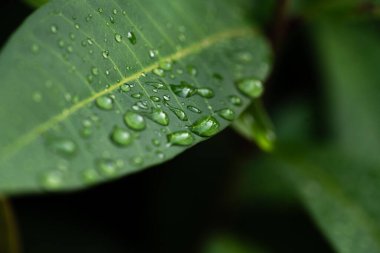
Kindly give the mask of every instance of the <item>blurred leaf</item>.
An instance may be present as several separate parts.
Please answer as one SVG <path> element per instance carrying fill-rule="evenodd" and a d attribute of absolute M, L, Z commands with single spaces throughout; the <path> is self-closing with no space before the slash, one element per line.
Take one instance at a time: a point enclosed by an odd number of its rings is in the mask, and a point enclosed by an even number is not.
<path fill-rule="evenodd" d="M 208 241 L 206 245 L 204 250 L 201 252 L 206 253 L 262 253 L 267 252 L 246 243 L 245 243 L 238 239 L 232 236 L 226 235 L 220 235 L 212 238 Z"/>
<path fill-rule="evenodd" d="M 270 65 L 270 53 L 266 42 L 244 18 L 244 10 L 236 3 L 225 1 L 173 1 L 165 0 L 123 1 L 55 0 L 43 6 L 24 23 L 6 45 L 0 57 L 0 75 L 2 79 L 2 90 L 0 97 L 0 191 L 10 193 L 49 190 L 63 190 L 80 188 L 123 175 L 132 173 L 167 160 L 224 129 L 250 103 L 250 97 L 242 95 L 234 84 L 238 81 L 244 82 L 249 89 L 266 78 Z"/>
<path fill-rule="evenodd" d="M 333 130 L 333 133 L 339 146 L 348 153 L 365 159 L 380 162 L 380 157 L 378 153 L 380 146 L 380 101 L 379 97 L 380 89 L 380 74 L 378 67 L 380 64 L 380 35 L 376 23 L 341 22 L 329 23 L 318 24 L 314 37 L 317 43 L 320 60 L 320 64 L 326 79 L 325 93 L 327 94 L 329 107 L 329 115 Z"/>
<path fill-rule="evenodd" d="M 9 202 L 5 199 L 0 197 L 0 252 L 3 253 L 19 253 L 20 251 L 17 231 L 12 211 Z"/>
<path fill-rule="evenodd" d="M 31 6 L 36 8 L 41 6 L 47 3 L 50 0 L 24 0 L 24 2 Z"/>
<path fill-rule="evenodd" d="M 331 148 L 318 150 L 304 147 L 292 147 L 288 145 L 279 152 L 277 159 L 270 158 L 266 161 L 277 169 L 282 171 L 295 188 L 317 222 L 338 251 L 344 253 L 370 253 L 380 252 L 380 202 L 376 201 L 380 198 L 380 172 L 378 167 L 343 155 Z"/>

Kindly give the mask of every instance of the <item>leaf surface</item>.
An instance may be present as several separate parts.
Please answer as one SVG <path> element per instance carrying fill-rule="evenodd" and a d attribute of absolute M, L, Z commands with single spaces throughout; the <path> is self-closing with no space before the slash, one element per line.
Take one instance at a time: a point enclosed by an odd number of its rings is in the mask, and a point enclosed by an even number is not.
<path fill-rule="evenodd" d="M 240 4 L 213 0 L 209 1 L 129 0 L 96 1 L 84 0 L 56 0 L 46 4 L 27 19 L 5 46 L 0 57 L 1 90 L 0 97 L 0 191 L 8 193 L 51 190 L 64 190 L 80 188 L 134 172 L 168 160 L 192 146 L 216 134 L 229 125 L 248 105 L 251 97 L 260 94 L 257 89 L 267 76 L 270 66 L 270 51 L 265 41 L 244 18 L 245 13 Z M 244 81 L 244 92 L 240 92 L 235 84 Z"/>

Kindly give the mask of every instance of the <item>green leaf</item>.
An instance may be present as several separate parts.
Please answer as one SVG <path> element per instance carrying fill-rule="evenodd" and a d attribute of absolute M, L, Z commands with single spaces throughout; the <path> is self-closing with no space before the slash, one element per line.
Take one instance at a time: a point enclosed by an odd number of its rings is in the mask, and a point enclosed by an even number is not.
<path fill-rule="evenodd" d="M 347 152 L 351 154 L 362 158 L 366 160 L 374 160 L 380 163 L 378 152 L 380 148 L 380 124 L 379 115 L 380 101 L 378 97 L 380 90 L 380 75 L 378 69 L 380 62 L 380 37 L 374 23 L 362 22 L 335 22 L 335 24 L 327 23 L 319 24 L 315 32 L 315 39 L 317 43 L 322 68 L 327 84 L 325 89 L 330 107 L 330 119 L 334 135 L 339 146 Z"/>
<path fill-rule="evenodd" d="M 321 149 L 312 149 L 305 147 L 293 147 L 288 145 L 282 148 L 276 159 L 267 159 L 268 165 L 273 167 L 282 172 L 287 177 L 298 192 L 301 198 L 325 234 L 338 251 L 344 253 L 371 253 L 380 252 L 380 204 L 377 200 L 380 196 L 379 186 L 380 182 L 380 174 L 377 166 L 363 162 L 336 151 L 329 147 Z"/>
<path fill-rule="evenodd" d="M 0 198 L 0 252 L 5 253 L 19 253 L 20 249 L 18 239 L 18 235 L 13 215 L 9 202 L 4 198 Z"/>
<path fill-rule="evenodd" d="M 265 80 L 270 67 L 270 51 L 265 40 L 245 19 L 244 9 L 237 4 L 214 0 L 174 1 L 165 0 L 123 1 L 56 0 L 48 3 L 27 19 L 6 45 L 0 57 L 0 73 L 2 85 L 0 96 L 0 191 L 8 193 L 76 189 L 135 172 L 170 159 L 190 147 L 221 131 L 231 123 L 232 118 L 239 115 L 249 104 L 250 97 L 240 92 L 233 83 L 248 79 L 256 84 Z"/>
<path fill-rule="evenodd" d="M 33 7 L 39 7 L 47 3 L 50 0 L 25 0 L 23 1 Z"/>

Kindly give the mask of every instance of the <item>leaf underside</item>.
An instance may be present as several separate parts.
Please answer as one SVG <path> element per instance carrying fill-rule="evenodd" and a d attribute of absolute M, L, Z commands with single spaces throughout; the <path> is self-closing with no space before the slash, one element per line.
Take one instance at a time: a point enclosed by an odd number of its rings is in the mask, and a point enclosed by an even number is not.
<path fill-rule="evenodd" d="M 1 90 L 0 95 L 0 192 L 11 193 L 77 189 L 141 170 L 169 159 L 199 142 L 219 132 L 230 124 L 233 117 L 238 115 L 249 105 L 250 99 L 239 92 L 234 83 L 250 77 L 264 82 L 270 67 L 270 52 L 265 41 L 243 18 L 245 14 L 238 4 L 226 1 L 148 0 L 115 0 L 109 1 L 91 0 L 56 0 L 46 4 L 25 21 L 3 49 L 0 59 Z"/>

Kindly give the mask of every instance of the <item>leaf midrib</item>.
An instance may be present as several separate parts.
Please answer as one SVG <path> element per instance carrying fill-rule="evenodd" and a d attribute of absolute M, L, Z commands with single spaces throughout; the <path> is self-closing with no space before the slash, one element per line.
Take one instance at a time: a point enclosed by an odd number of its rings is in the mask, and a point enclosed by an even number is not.
<path fill-rule="evenodd" d="M 241 27 L 237 28 L 231 28 L 221 32 L 211 35 L 200 41 L 178 51 L 173 54 L 169 55 L 131 75 L 112 85 L 108 88 L 95 93 L 89 97 L 80 101 L 76 104 L 67 109 L 65 109 L 59 114 L 52 117 L 18 138 L 8 145 L 4 147 L 0 154 L 0 165 L 9 159 L 13 156 L 13 155 L 26 146 L 42 134 L 50 129 L 57 124 L 63 121 L 76 112 L 98 98 L 107 94 L 117 89 L 127 82 L 135 81 L 140 78 L 142 74 L 150 72 L 159 67 L 160 62 L 165 61 L 177 61 L 206 49 L 213 45 L 229 39 L 238 37 L 251 36 L 254 31 L 251 27 Z"/>

